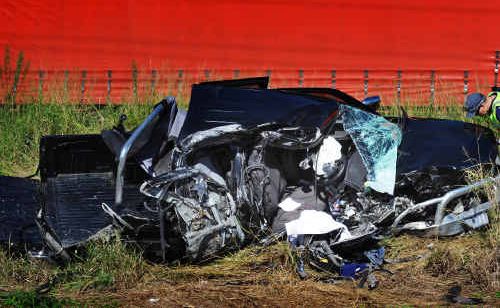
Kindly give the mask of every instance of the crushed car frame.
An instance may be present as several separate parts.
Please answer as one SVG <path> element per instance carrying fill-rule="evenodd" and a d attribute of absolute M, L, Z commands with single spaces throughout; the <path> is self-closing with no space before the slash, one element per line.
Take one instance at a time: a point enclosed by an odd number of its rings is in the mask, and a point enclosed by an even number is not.
<path fill-rule="evenodd" d="M 451 236 L 488 224 L 487 210 L 495 205 L 476 190 L 487 185 L 498 186 L 498 177 L 487 178 L 472 184 L 466 183 L 464 171 L 479 165 L 495 170 L 491 163 L 497 155 L 496 138 L 489 128 L 459 121 L 409 118 L 402 110 L 400 117 L 382 117 L 375 111 L 380 100 L 375 97 L 362 102 L 338 90 L 323 88 L 300 88 L 268 89 L 268 77 L 200 83 L 193 85 L 189 111 L 178 109 L 174 97 L 168 97 L 155 106 L 151 114 L 135 130 L 127 131 L 124 126 L 125 116 L 121 117 L 118 125 L 97 135 L 44 136 L 40 148 L 40 181 L 0 176 L 0 243 L 30 250 L 35 257 L 67 261 L 88 241 L 118 230 L 123 240 L 139 244 L 151 260 L 202 262 L 258 241 L 264 243 L 286 237 L 294 247 L 308 254 L 312 264 L 350 278 L 361 277 L 373 287 L 375 283 L 369 272 L 382 265 L 384 249 L 377 244 L 381 235 L 407 232 L 430 236 Z M 300 261 L 298 265 L 299 274 L 304 275 Z"/>

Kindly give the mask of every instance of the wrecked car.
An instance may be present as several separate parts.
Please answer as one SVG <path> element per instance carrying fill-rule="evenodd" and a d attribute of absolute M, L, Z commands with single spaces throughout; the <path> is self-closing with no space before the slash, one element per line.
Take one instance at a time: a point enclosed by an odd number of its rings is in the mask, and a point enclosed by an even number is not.
<path fill-rule="evenodd" d="M 144 122 L 129 132 L 125 127 L 126 116 L 121 117 L 116 126 L 97 135 L 44 136 L 40 144 L 40 180 L 0 176 L 0 242 L 5 245 L 28 248 L 34 257 L 68 260 L 90 240 L 108 235 L 118 230 L 123 240 L 140 246 L 148 258 L 162 262 L 184 261 L 201 263 L 256 242 L 266 243 L 278 239 L 287 239 L 292 245 L 308 255 L 312 265 L 355 279 L 369 268 L 382 266 L 384 250 L 378 243 L 382 235 L 406 232 L 429 236 L 451 236 L 488 224 L 487 209 L 497 205 L 475 192 L 479 188 L 499 182 L 495 176 L 470 184 L 466 182 L 465 171 L 479 165 L 496 169 L 492 163 L 497 155 L 496 140 L 492 130 L 478 125 L 450 120 L 409 118 L 403 111 L 399 117 L 382 117 L 375 107 L 379 101 L 371 99 L 365 104 L 338 90 L 326 88 L 294 88 L 268 89 L 268 77 L 200 83 L 193 85 L 189 111 L 179 109 L 173 97 L 168 97 L 155 106 Z M 368 273 L 363 280 L 375 285 Z"/>

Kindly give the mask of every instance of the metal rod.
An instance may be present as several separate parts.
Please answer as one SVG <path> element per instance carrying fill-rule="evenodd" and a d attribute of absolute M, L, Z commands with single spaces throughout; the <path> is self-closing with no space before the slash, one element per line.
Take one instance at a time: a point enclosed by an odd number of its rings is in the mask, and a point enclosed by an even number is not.
<path fill-rule="evenodd" d="M 369 72 L 368 70 L 364 70 L 364 97 L 366 98 L 368 95 L 368 88 L 369 76 Z"/>
<path fill-rule="evenodd" d="M 299 79 L 298 81 L 299 87 L 303 87 L 304 81 L 304 71 L 303 69 L 299 69 L 298 73 L 299 75 Z"/>
<path fill-rule="evenodd" d="M 434 223 L 439 226 L 443 218 L 446 207 L 450 201 L 458 197 L 466 194 L 477 188 L 481 187 L 491 182 L 500 180 L 500 176 L 496 178 L 487 178 L 470 185 L 450 191 L 444 195 L 442 201 L 438 205 L 435 216 Z"/>
<path fill-rule="evenodd" d="M 109 98 L 111 93 L 112 85 L 112 70 L 108 70 L 107 73 L 107 94 L 109 100 Z"/>
<path fill-rule="evenodd" d="M 332 70 L 331 73 L 331 77 L 332 89 L 336 89 L 336 70 Z"/>
<path fill-rule="evenodd" d="M 67 98 L 68 93 L 69 77 L 69 70 L 65 70 L 64 73 L 63 90 L 65 97 L 65 101 Z"/>
<path fill-rule="evenodd" d="M 154 94 L 156 89 L 157 78 L 158 72 L 156 69 L 153 69 L 151 72 L 151 93 Z"/>
<path fill-rule="evenodd" d="M 431 70 L 430 89 L 430 101 L 431 107 L 434 103 L 435 95 L 435 71 L 433 70 Z"/>
<path fill-rule="evenodd" d="M 402 72 L 403 71 L 399 70 L 397 72 L 397 104 L 399 105 L 401 100 L 401 96 L 402 78 Z"/>
<path fill-rule="evenodd" d="M 469 76 L 469 72 L 468 71 L 464 71 L 464 102 L 465 102 L 467 94 L 468 94 L 468 87 L 469 79 L 468 81 Z"/>
<path fill-rule="evenodd" d="M 410 213 L 417 211 L 426 207 L 430 205 L 436 204 L 442 201 L 443 197 L 437 197 L 439 198 L 434 198 L 417 204 L 412 207 L 408 208 L 401 213 L 394 221 L 391 228 L 394 230 L 405 217 Z"/>
<path fill-rule="evenodd" d="M 180 69 L 181 70 L 178 70 L 177 89 L 177 95 L 180 95 L 181 91 L 182 93 L 182 89 L 184 74 L 184 70 Z"/>
<path fill-rule="evenodd" d="M 43 95 L 43 88 L 45 73 L 45 71 L 41 70 L 39 72 L 39 82 L 38 93 L 39 101 L 42 101 Z"/>
<path fill-rule="evenodd" d="M 86 72 L 85 70 L 81 72 L 81 101 L 83 101 L 85 92 L 85 86 L 87 74 L 87 70 Z"/>
<path fill-rule="evenodd" d="M 141 135 L 145 129 L 153 120 L 156 117 L 165 109 L 164 104 L 158 104 L 154 109 L 150 115 L 134 130 L 132 134 L 125 143 L 122 147 L 120 152 L 118 165 L 116 177 L 115 196 L 115 205 L 117 206 L 122 204 L 123 198 L 124 176 L 124 172 L 127 158 L 130 150 L 135 143 Z M 167 102 L 172 102 L 172 99 L 175 103 L 175 97 L 167 97 Z"/>
<path fill-rule="evenodd" d="M 498 77 L 500 57 L 500 51 L 496 51 L 495 54 L 495 61 L 494 78 L 494 87 L 497 87 L 498 81 Z"/>

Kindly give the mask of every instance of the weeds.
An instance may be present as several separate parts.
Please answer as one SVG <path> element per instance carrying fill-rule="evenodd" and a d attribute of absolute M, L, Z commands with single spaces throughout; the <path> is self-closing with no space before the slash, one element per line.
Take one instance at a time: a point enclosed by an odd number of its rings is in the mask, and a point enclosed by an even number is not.
<path fill-rule="evenodd" d="M 127 246 L 117 237 L 108 242 L 102 241 L 95 241 L 86 246 L 84 257 L 79 260 L 71 262 L 60 274 L 63 278 L 61 284 L 64 288 L 79 291 L 84 291 L 89 289 L 106 290 L 112 288 L 126 288 L 134 286 L 145 274 L 147 267 L 139 252 Z"/>
<path fill-rule="evenodd" d="M 98 134 L 105 128 L 109 128 L 116 124 L 120 115 L 124 113 L 128 115 L 128 119 L 125 124 L 130 130 L 138 124 L 152 111 L 152 105 L 148 104 L 142 105 L 129 105 L 113 106 L 109 105 L 100 107 L 85 105 L 66 105 L 52 104 L 40 105 L 5 106 L 0 107 L 0 174 L 28 174 L 36 169 L 38 155 L 39 141 L 42 136 L 54 134 L 87 134 L 91 133 Z"/>
<path fill-rule="evenodd" d="M 56 298 L 52 296 L 42 295 L 38 294 L 34 291 L 27 291 L 18 290 L 10 292 L 0 293 L 0 305 L 7 307 L 14 307 L 18 308 L 31 307 L 50 308 L 67 307 L 79 307 L 81 306 L 77 301 L 64 298 L 62 299 Z"/>
<path fill-rule="evenodd" d="M 16 104 L 16 98 L 21 82 L 29 71 L 30 62 L 26 62 L 24 58 L 24 54 L 21 50 L 18 54 L 14 71 L 11 67 L 11 62 L 10 49 L 7 45 L 4 52 L 4 60 L 3 67 L 0 67 L 0 88 L 4 94 L 3 99 L 8 104 Z"/>
<path fill-rule="evenodd" d="M 64 266 L 58 266 L 28 259 L 28 258 L 11 255 L 0 249 L 0 290 L 9 290 L 0 292 L 0 306 L 17 307 L 54 307 L 83 306 L 77 301 L 67 299 L 68 294 L 74 297 L 84 291 L 110 292 L 119 289 L 132 288 L 142 281 L 143 277 L 150 267 L 142 258 L 140 252 L 127 246 L 116 236 L 113 240 L 107 242 L 97 241 L 90 243 L 82 253 L 80 259 L 76 259 Z M 39 285 L 47 285 L 50 293 L 42 295 L 37 291 Z M 92 306 L 117 306 L 115 305 L 104 305 L 102 296 Z"/>
<path fill-rule="evenodd" d="M 427 261 L 425 268 L 431 273 L 436 276 L 449 276 L 457 273 L 462 268 L 463 264 L 461 257 L 457 251 L 446 246 L 440 246 L 432 252 Z"/>
<path fill-rule="evenodd" d="M 46 281 L 51 275 L 51 268 L 48 264 L 29 259 L 25 256 L 16 256 L 11 254 L 7 251 L 0 249 L 0 289 L 13 285 L 32 286 Z"/>

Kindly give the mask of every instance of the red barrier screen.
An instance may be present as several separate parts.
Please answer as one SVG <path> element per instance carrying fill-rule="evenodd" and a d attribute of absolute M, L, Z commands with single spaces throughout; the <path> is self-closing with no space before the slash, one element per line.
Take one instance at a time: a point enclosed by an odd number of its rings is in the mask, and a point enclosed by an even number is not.
<path fill-rule="evenodd" d="M 154 90 L 164 93 L 177 92 L 186 84 L 197 80 L 270 74 L 272 86 L 333 86 L 357 96 L 380 94 L 390 97 L 420 97 L 424 103 L 434 94 L 444 94 L 443 100 L 463 99 L 464 79 L 467 92 L 479 88 L 484 91 L 494 83 L 496 54 L 500 47 L 496 21 L 500 15 L 500 1 L 414 0 L 385 0 L 373 1 L 325 0 L 295 1 L 289 0 L 219 1 L 188 0 L 184 1 L 136 0 L 81 1 L 67 0 L 0 0 L 0 46 L 10 47 L 10 78 L 3 68 L 2 94 L 12 90 L 17 56 L 21 50 L 30 65 L 16 87 L 17 101 L 33 99 L 48 92 L 55 84 L 73 88 L 75 98 L 85 94 L 98 102 L 109 96 L 118 101 L 136 88 L 136 92 Z"/>

